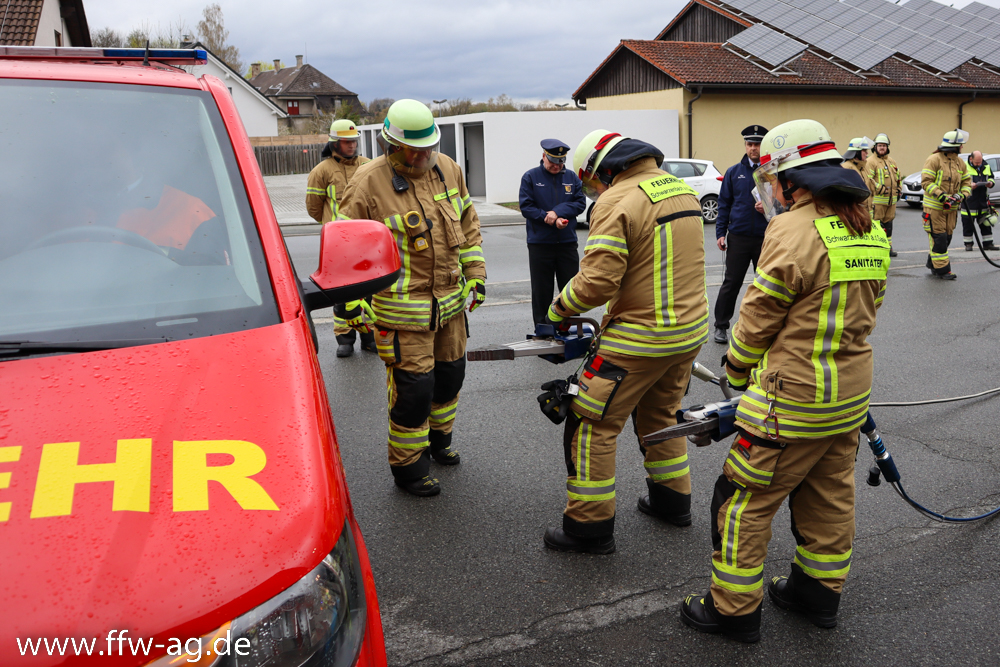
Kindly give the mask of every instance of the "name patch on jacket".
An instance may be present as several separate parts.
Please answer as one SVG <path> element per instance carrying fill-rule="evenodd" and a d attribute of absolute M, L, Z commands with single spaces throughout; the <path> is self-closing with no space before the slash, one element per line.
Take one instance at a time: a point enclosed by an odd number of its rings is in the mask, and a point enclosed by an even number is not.
<path fill-rule="evenodd" d="M 889 265 L 889 241 L 879 221 L 873 221 L 871 232 L 855 236 L 837 216 L 831 216 L 813 221 L 827 249 L 831 267 L 830 283 L 867 280 L 886 280 Z"/>
<path fill-rule="evenodd" d="M 697 196 L 696 191 L 681 180 L 669 174 L 664 174 L 642 182 L 638 185 L 645 193 L 654 204 L 670 197 L 682 194 L 689 194 Z"/>

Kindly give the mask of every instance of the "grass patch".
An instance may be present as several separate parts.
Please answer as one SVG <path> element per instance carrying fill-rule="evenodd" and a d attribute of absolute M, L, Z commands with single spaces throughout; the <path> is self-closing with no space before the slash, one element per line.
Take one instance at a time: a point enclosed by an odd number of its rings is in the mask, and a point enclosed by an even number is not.
<path fill-rule="evenodd" d="M 519 204 L 516 202 L 508 202 L 506 203 L 499 203 L 500 206 L 519 212 L 520 212 Z"/>

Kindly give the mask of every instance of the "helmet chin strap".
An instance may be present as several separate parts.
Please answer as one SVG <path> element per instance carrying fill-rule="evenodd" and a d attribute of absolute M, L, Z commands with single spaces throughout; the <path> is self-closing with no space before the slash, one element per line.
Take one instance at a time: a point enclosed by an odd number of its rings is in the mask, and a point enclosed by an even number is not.
<path fill-rule="evenodd" d="M 779 181 L 782 187 L 782 194 L 786 202 L 792 200 L 792 194 L 800 188 L 785 177 L 782 173 L 778 174 Z"/>

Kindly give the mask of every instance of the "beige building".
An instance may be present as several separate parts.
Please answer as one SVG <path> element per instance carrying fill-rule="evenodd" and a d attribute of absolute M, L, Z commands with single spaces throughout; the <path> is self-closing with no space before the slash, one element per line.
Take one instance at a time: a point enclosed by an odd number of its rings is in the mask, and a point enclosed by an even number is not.
<path fill-rule="evenodd" d="M 945 131 L 961 127 L 972 135 L 968 149 L 1000 153 L 1000 68 L 972 57 L 946 73 L 898 52 L 873 65 L 857 66 L 818 47 L 764 25 L 758 18 L 715 0 L 692 0 L 654 40 L 624 40 L 574 93 L 574 99 L 589 110 L 632 109 L 670 109 L 678 111 L 680 156 L 713 160 L 721 170 L 739 161 L 743 153 L 740 131 L 748 125 L 759 124 L 769 128 L 795 118 L 812 118 L 826 125 L 842 153 L 851 138 L 885 132 L 892 139 L 891 152 L 905 175 L 919 170 L 927 156 L 934 151 Z M 798 51 L 781 63 L 769 63 L 736 45 L 740 43 L 756 52 L 754 43 L 736 36 L 756 25 L 761 33 L 777 32 L 787 46 L 784 54 Z"/>

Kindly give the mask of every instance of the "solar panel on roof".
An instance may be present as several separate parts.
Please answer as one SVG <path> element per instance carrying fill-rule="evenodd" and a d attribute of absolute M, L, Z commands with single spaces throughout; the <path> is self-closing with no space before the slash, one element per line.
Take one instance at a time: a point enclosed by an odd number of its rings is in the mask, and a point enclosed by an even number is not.
<path fill-rule="evenodd" d="M 992 18 L 1000 15 L 1000 10 L 977 1 L 975 1 L 963 7 L 963 10 L 985 18 Z"/>
<path fill-rule="evenodd" d="M 757 24 L 735 36 L 727 42 L 751 54 L 772 66 L 777 66 L 805 50 L 807 45 L 777 32 L 761 24 Z"/>
<path fill-rule="evenodd" d="M 785 12 L 785 7 L 778 3 L 772 5 L 757 13 L 755 16 L 761 20 L 773 23 L 775 19 L 782 16 Z"/>
<path fill-rule="evenodd" d="M 841 3 L 837 2 L 826 6 L 814 14 L 824 20 L 830 21 L 848 10 L 848 6 Z"/>
<path fill-rule="evenodd" d="M 913 30 L 917 30 L 926 24 L 931 21 L 931 17 L 917 13 L 911 13 L 907 16 L 904 16 L 899 22 L 899 24 Z"/>
<path fill-rule="evenodd" d="M 860 34 L 864 37 L 880 44 L 880 39 L 894 30 L 896 26 L 895 25 L 887 22 L 882 21 L 873 23 L 862 29 Z"/>

